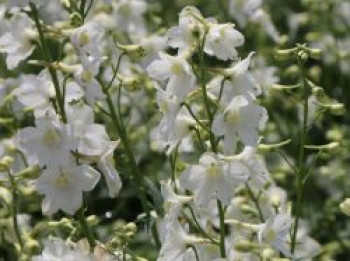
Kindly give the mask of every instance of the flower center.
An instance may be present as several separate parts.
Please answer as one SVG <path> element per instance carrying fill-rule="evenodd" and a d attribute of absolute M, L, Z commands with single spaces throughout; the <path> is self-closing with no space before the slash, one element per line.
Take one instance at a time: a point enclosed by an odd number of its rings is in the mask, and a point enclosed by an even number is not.
<path fill-rule="evenodd" d="M 44 140 L 45 144 L 51 147 L 57 146 L 59 143 L 61 139 L 60 138 L 60 134 L 55 129 L 51 128 L 52 129 L 47 130 L 44 136 Z"/>
<path fill-rule="evenodd" d="M 266 241 L 270 243 L 271 242 L 275 240 L 276 236 L 276 234 L 274 230 L 272 229 L 268 229 L 265 235 L 265 237 Z"/>
<path fill-rule="evenodd" d="M 224 119 L 226 122 L 235 124 L 236 123 L 240 120 L 240 115 L 239 111 L 235 110 L 231 110 L 233 111 L 227 111 L 224 115 Z"/>
<path fill-rule="evenodd" d="M 64 187 L 68 185 L 69 181 L 68 174 L 64 172 L 60 172 L 62 173 L 55 179 L 54 183 L 59 187 Z"/>
<path fill-rule="evenodd" d="M 176 75 L 182 74 L 183 73 L 183 69 L 180 63 L 176 62 L 172 64 L 171 67 L 171 72 Z"/>
<path fill-rule="evenodd" d="M 91 83 L 93 78 L 93 75 L 91 71 L 87 71 L 85 70 L 83 71 L 81 76 L 83 81 L 86 83 Z"/>
<path fill-rule="evenodd" d="M 86 32 L 82 32 L 79 37 L 79 44 L 80 46 L 84 46 L 88 44 L 90 42 L 90 38 L 88 34 Z"/>
<path fill-rule="evenodd" d="M 207 174 L 212 177 L 216 177 L 216 176 L 220 175 L 221 170 L 219 166 L 213 163 L 211 164 L 209 164 L 211 165 L 207 167 Z"/>

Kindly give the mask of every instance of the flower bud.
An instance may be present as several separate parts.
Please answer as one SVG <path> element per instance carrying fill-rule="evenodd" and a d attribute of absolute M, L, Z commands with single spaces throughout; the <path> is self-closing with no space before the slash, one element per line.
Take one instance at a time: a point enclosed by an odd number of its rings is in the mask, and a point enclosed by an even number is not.
<path fill-rule="evenodd" d="M 14 160 L 12 157 L 6 156 L 2 158 L 0 162 L 0 171 L 4 172 L 9 170 Z"/>
<path fill-rule="evenodd" d="M 129 55 L 136 55 L 138 57 L 143 57 L 145 55 L 145 51 L 143 47 L 140 45 L 127 45 L 117 44 L 117 47 L 125 53 Z"/>
<path fill-rule="evenodd" d="M 312 88 L 312 93 L 315 97 L 318 102 L 325 102 L 326 94 L 324 92 L 323 88 L 319 87 L 316 87 Z"/>
<path fill-rule="evenodd" d="M 295 51 L 297 50 L 294 48 L 291 49 L 279 50 L 275 51 L 274 57 L 279 61 L 287 61 L 292 59 Z"/>
<path fill-rule="evenodd" d="M 31 238 L 27 238 L 25 243 L 23 251 L 27 254 L 32 256 L 38 254 L 40 251 L 40 246 L 39 242 Z"/>
<path fill-rule="evenodd" d="M 345 113 L 345 109 L 344 104 L 340 103 L 336 103 L 338 104 L 334 104 L 330 106 L 330 110 L 332 114 L 339 116 L 343 115 Z"/>
<path fill-rule="evenodd" d="M 69 20 L 70 18 L 70 24 L 74 27 L 78 27 L 82 25 L 83 21 L 83 20 L 80 14 L 76 12 L 75 12 L 71 14 L 70 15 Z"/>
<path fill-rule="evenodd" d="M 319 60 L 322 58 L 322 53 L 321 49 L 309 48 L 308 49 L 309 53 L 308 51 L 310 57 L 314 59 Z"/>
<path fill-rule="evenodd" d="M 124 228 L 125 228 L 127 232 L 128 231 L 135 233 L 137 232 L 137 227 L 135 223 L 133 222 L 129 222 L 131 223 L 126 224 Z"/>
<path fill-rule="evenodd" d="M 97 216 L 95 215 L 91 215 L 87 217 L 87 221 L 90 226 L 96 226 L 99 222 L 99 220 Z"/>
<path fill-rule="evenodd" d="M 255 252 L 253 251 L 259 248 L 257 244 L 244 240 L 239 240 L 234 246 L 235 250 L 239 251 L 240 252 Z"/>
<path fill-rule="evenodd" d="M 302 50 L 301 49 L 298 53 L 298 59 L 299 59 L 301 63 L 305 64 L 308 60 L 309 59 L 309 55 L 306 51 Z"/>

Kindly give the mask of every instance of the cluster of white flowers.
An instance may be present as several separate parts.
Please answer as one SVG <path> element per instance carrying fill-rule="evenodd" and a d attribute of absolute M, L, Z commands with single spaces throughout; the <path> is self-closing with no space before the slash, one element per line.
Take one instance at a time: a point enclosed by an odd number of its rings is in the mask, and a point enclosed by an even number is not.
<path fill-rule="evenodd" d="M 121 232 L 111 225 L 115 206 L 102 206 L 112 211 L 105 213 L 106 229 L 96 229 L 94 217 L 83 216 L 90 203 L 83 200 L 86 192 L 98 198 L 116 198 L 122 190 L 122 183 L 131 187 L 132 195 L 139 198 L 143 213 L 139 214 L 140 227 L 145 225 L 145 232 L 158 253 L 158 261 L 246 261 L 311 260 L 321 252 L 321 246 L 309 234 L 308 224 L 294 215 L 286 192 L 273 178 L 259 149 L 271 140 L 264 128 L 269 127 L 266 105 L 260 101 L 260 96 L 270 97 L 270 87 L 278 82 L 277 68 L 268 65 L 268 59 L 261 54 L 244 50 L 246 38 L 233 23 L 221 23 L 219 19 L 204 17 L 197 7 L 185 6 L 179 14 L 178 24 L 167 30 L 154 31 L 161 23 L 154 14 L 159 6 L 143 0 L 5 1 L 0 4 L 0 52 L 6 66 L 5 71 L 7 76 L 0 80 L 0 127 L 4 126 L 4 138 L 0 142 L 0 203 L 6 205 L 6 227 L 10 215 L 13 219 L 10 241 L 16 242 L 13 252 L 24 260 L 42 261 L 57 260 L 80 261 L 145 260 L 128 247 L 137 230 L 134 222 Z M 242 30 L 251 22 L 259 25 L 275 43 L 282 43 L 281 38 L 261 0 L 230 0 L 226 10 Z M 305 79 L 312 92 L 307 98 L 309 118 L 315 117 L 317 106 L 326 108 L 325 96 L 320 97 L 320 88 Z M 169 162 L 157 162 L 156 167 L 161 170 L 161 182 L 157 172 L 150 180 L 144 174 L 142 161 L 157 161 L 151 153 L 164 153 Z M 21 220 L 27 207 L 18 203 L 24 194 L 32 212 L 37 212 L 30 226 Z M 299 45 L 289 53 L 300 55 L 309 55 L 305 46 Z M 349 4 L 337 5 L 337 11 L 349 25 L 349 18 L 342 15 Z M 348 200 L 340 206 L 348 214 Z M 334 38 L 324 35 L 325 42 L 332 42 Z M 340 67 L 347 72 L 348 64 L 344 62 Z M 272 140 L 280 142 L 280 138 L 277 134 Z M 344 51 L 350 45 L 344 40 Z M 55 238 L 47 237 L 53 230 Z M 331 108 L 339 109 L 338 103 Z"/>
<path fill-rule="evenodd" d="M 162 183 L 162 192 L 165 202 L 165 216 L 158 221 L 162 246 L 158 260 L 195 260 L 196 256 L 201 260 L 257 260 L 262 253 L 272 256 L 278 256 L 280 251 L 285 257 L 292 257 L 290 250 L 290 233 L 292 222 L 289 212 L 285 191 L 274 184 L 262 158 L 257 153 L 259 138 L 259 130 L 264 129 L 268 116 L 265 108 L 258 105 L 257 98 L 262 93 L 260 85 L 254 78 L 249 69 L 253 53 L 240 61 L 236 47 L 244 45 L 244 38 L 240 32 L 235 29 L 233 24 L 221 24 L 210 18 L 204 18 L 195 7 L 185 7 L 180 14 L 178 26 L 168 29 L 168 45 L 178 50 L 177 55 L 171 56 L 161 52 L 158 59 L 151 63 L 148 69 L 150 76 L 157 81 L 156 85 L 158 107 L 163 116 L 152 136 L 161 148 L 167 149 L 168 156 L 181 158 L 177 151 L 187 153 L 195 150 L 197 134 L 203 138 L 199 140 L 206 151 L 201 155 L 197 163 L 187 163 L 184 171 L 171 179 Z M 231 67 L 213 71 L 211 79 L 202 79 L 200 70 L 211 70 L 207 66 L 195 61 L 195 56 L 200 56 L 205 54 L 224 61 L 228 60 L 232 61 Z M 298 236 L 297 248 L 293 255 L 297 258 L 312 258 L 319 250 L 319 244 L 304 234 L 304 238 Z M 220 218 L 224 219 L 225 224 L 231 224 L 230 233 L 224 232 L 224 236 L 220 240 Z M 250 242 L 251 250 L 240 250 L 239 245 Z M 215 137 L 203 142 L 210 134 Z M 224 245 L 220 252 L 219 247 L 214 245 Z M 308 241 L 308 247 L 301 248 Z M 216 207 L 217 202 L 222 207 Z M 301 229 L 298 234 L 303 233 Z"/>

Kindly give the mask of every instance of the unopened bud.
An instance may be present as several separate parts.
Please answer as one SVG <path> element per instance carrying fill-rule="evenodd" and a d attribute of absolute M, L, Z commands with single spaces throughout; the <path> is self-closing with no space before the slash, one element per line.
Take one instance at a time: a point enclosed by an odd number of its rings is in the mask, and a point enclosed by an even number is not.
<path fill-rule="evenodd" d="M 91 215 L 87 217 L 87 221 L 90 226 L 96 226 L 99 222 L 99 220 L 97 216 L 95 215 Z"/>
<path fill-rule="evenodd" d="M 302 50 L 301 49 L 298 53 L 298 59 L 299 59 L 301 63 L 305 64 L 308 60 L 309 59 L 309 55 L 306 51 Z"/>
<path fill-rule="evenodd" d="M 82 25 L 83 21 L 83 20 L 80 14 L 76 12 L 75 12 L 71 14 L 69 18 L 70 20 L 70 24 L 74 27 L 78 27 Z"/>
<path fill-rule="evenodd" d="M 2 158 L 0 162 L 0 171 L 4 172 L 9 170 L 14 160 L 12 157 L 6 156 Z"/>
<path fill-rule="evenodd" d="M 314 150 L 316 150 L 331 151 L 338 148 L 340 144 L 338 143 L 340 142 L 331 142 L 331 143 L 324 145 L 307 145 L 303 146 L 307 149 Z"/>
<path fill-rule="evenodd" d="M 25 253 L 31 255 L 31 256 L 34 255 L 38 254 L 40 251 L 40 246 L 39 242 L 30 238 L 28 238 L 25 243 L 24 248 L 25 249 L 23 249 Z"/>
<path fill-rule="evenodd" d="M 278 149 L 290 143 L 292 141 L 289 139 L 284 141 L 283 141 L 279 143 L 273 144 L 259 144 L 259 148 L 258 146 L 259 151 L 266 152 L 264 151 L 269 151 L 273 150 Z"/>
<path fill-rule="evenodd" d="M 322 58 L 322 53 L 321 49 L 310 48 L 308 49 L 309 51 L 309 56 L 314 59 L 319 60 Z"/>
<path fill-rule="evenodd" d="M 251 242 L 243 240 L 242 240 L 238 242 L 237 242 L 234 247 L 235 249 L 236 250 L 240 252 L 254 252 L 258 247 L 257 245 Z"/>
<path fill-rule="evenodd" d="M 127 230 L 125 231 L 129 231 L 135 233 L 137 232 L 137 227 L 135 223 L 131 222 L 127 224 L 126 224 L 124 228 Z"/>
<path fill-rule="evenodd" d="M 117 44 L 117 47 L 121 50 L 127 54 L 131 55 L 135 55 L 139 57 L 143 57 L 145 55 L 145 51 L 143 47 L 140 45 L 127 45 Z"/>
<path fill-rule="evenodd" d="M 319 87 L 315 87 L 313 88 L 312 89 L 312 93 L 315 97 L 318 102 L 324 102 L 326 97 L 326 93 L 325 95 L 323 88 Z"/>
<path fill-rule="evenodd" d="M 345 113 L 345 109 L 344 104 L 340 103 L 336 103 L 338 104 L 334 104 L 330 106 L 330 110 L 332 114 L 339 116 L 343 115 Z"/>
<path fill-rule="evenodd" d="M 293 58 L 294 53 L 296 49 L 294 48 L 290 49 L 280 50 L 275 51 L 275 55 L 274 53 L 275 58 L 279 61 L 287 61 Z"/>

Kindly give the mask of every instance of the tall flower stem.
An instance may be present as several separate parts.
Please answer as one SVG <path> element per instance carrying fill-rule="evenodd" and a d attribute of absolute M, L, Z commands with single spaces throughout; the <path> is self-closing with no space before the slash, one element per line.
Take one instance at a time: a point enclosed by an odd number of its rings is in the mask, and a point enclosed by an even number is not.
<path fill-rule="evenodd" d="M 32 16 L 34 20 L 35 25 L 39 35 L 40 46 L 43 52 L 44 58 L 47 63 L 51 64 L 52 60 L 51 55 L 47 46 L 43 31 L 40 23 L 39 18 L 38 11 L 34 3 L 30 3 L 31 13 Z M 67 121 L 64 104 L 64 98 L 61 91 L 58 78 L 55 70 L 49 64 L 48 68 L 49 73 L 52 79 L 55 91 L 60 115 L 61 115 L 62 119 L 62 120 L 65 124 Z"/>
<path fill-rule="evenodd" d="M 204 52 L 204 48 L 206 40 L 206 31 L 200 44 L 200 55 L 199 53 L 200 61 L 200 84 L 202 91 L 204 105 L 206 109 L 208 120 L 209 118 L 209 137 L 212 150 L 215 153 L 217 153 L 217 145 L 214 133 L 211 130 L 212 125 L 213 121 L 213 114 L 210 107 L 210 102 L 207 94 L 205 74 Z M 221 257 L 224 258 L 226 257 L 225 246 L 225 228 L 224 217 L 225 213 L 224 208 L 220 200 L 217 200 L 217 204 L 220 220 L 220 245 L 219 243 Z"/>
<path fill-rule="evenodd" d="M 77 218 L 80 224 L 84 234 L 86 237 L 89 243 L 90 247 L 94 248 L 96 245 L 96 241 L 90 226 L 89 225 L 85 216 L 84 211 L 84 207 L 82 207 L 78 210 L 77 214 Z"/>
<path fill-rule="evenodd" d="M 103 92 L 106 96 L 106 100 L 110 116 L 116 131 L 118 134 L 122 143 L 132 171 L 133 177 L 137 185 L 138 193 L 141 203 L 143 209 L 146 213 L 147 219 L 150 220 L 151 216 L 149 207 L 147 203 L 147 198 L 144 181 L 142 175 L 141 171 L 140 171 L 136 162 L 135 157 L 130 145 L 124 125 L 118 117 L 118 114 L 112 100 L 109 90 L 112 85 L 116 75 L 118 73 L 122 58 L 124 54 L 123 52 L 119 57 L 117 65 L 114 70 L 114 74 L 110 82 L 106 86 L 100 78 L 99 81 Z"/>
<path fill-rule="evenodd" d="M 306 70 L 303 62 L 299 60 L 298 62 L 302 73 L 303 89 L 303 115 L 302 124 L 300 130 L 300 139 L 298 156 L 297 161 L 296 175 L 297 181 L 297 189 L 296 191 L 297 195 L 296 203 L 293 208 L 294 210 L 295 219 L 292 233 L 291 244 L 291 251 L 293 255 L 295 249 L 296 241 L 296 237 L 298 229 L 301 212 L 303 197 L 303 191 L 304 185 L 303 181 L 305 173 L 306 173 L 307 169 L 305 165 L 305 148 L 304 148 L 306 141 L 307 137 L 308 125 L 308 118 L 309 104 L 308 106 L 309 89 L 310 87 L 307 81 Z"/>
<path fill-rule="evenodd" d="M 17 215 L 18 213 L 18 195 L 17 186 L 15 180 L 9 170 L 8 172 L 8 176 L 11 184 L 12 196 L 12 217 L 13 225 L 15 233 L 16 236 L 21 249 L 23 249 L 23 241 L 21 236 L 21 232 L 18 223 Z"/>

